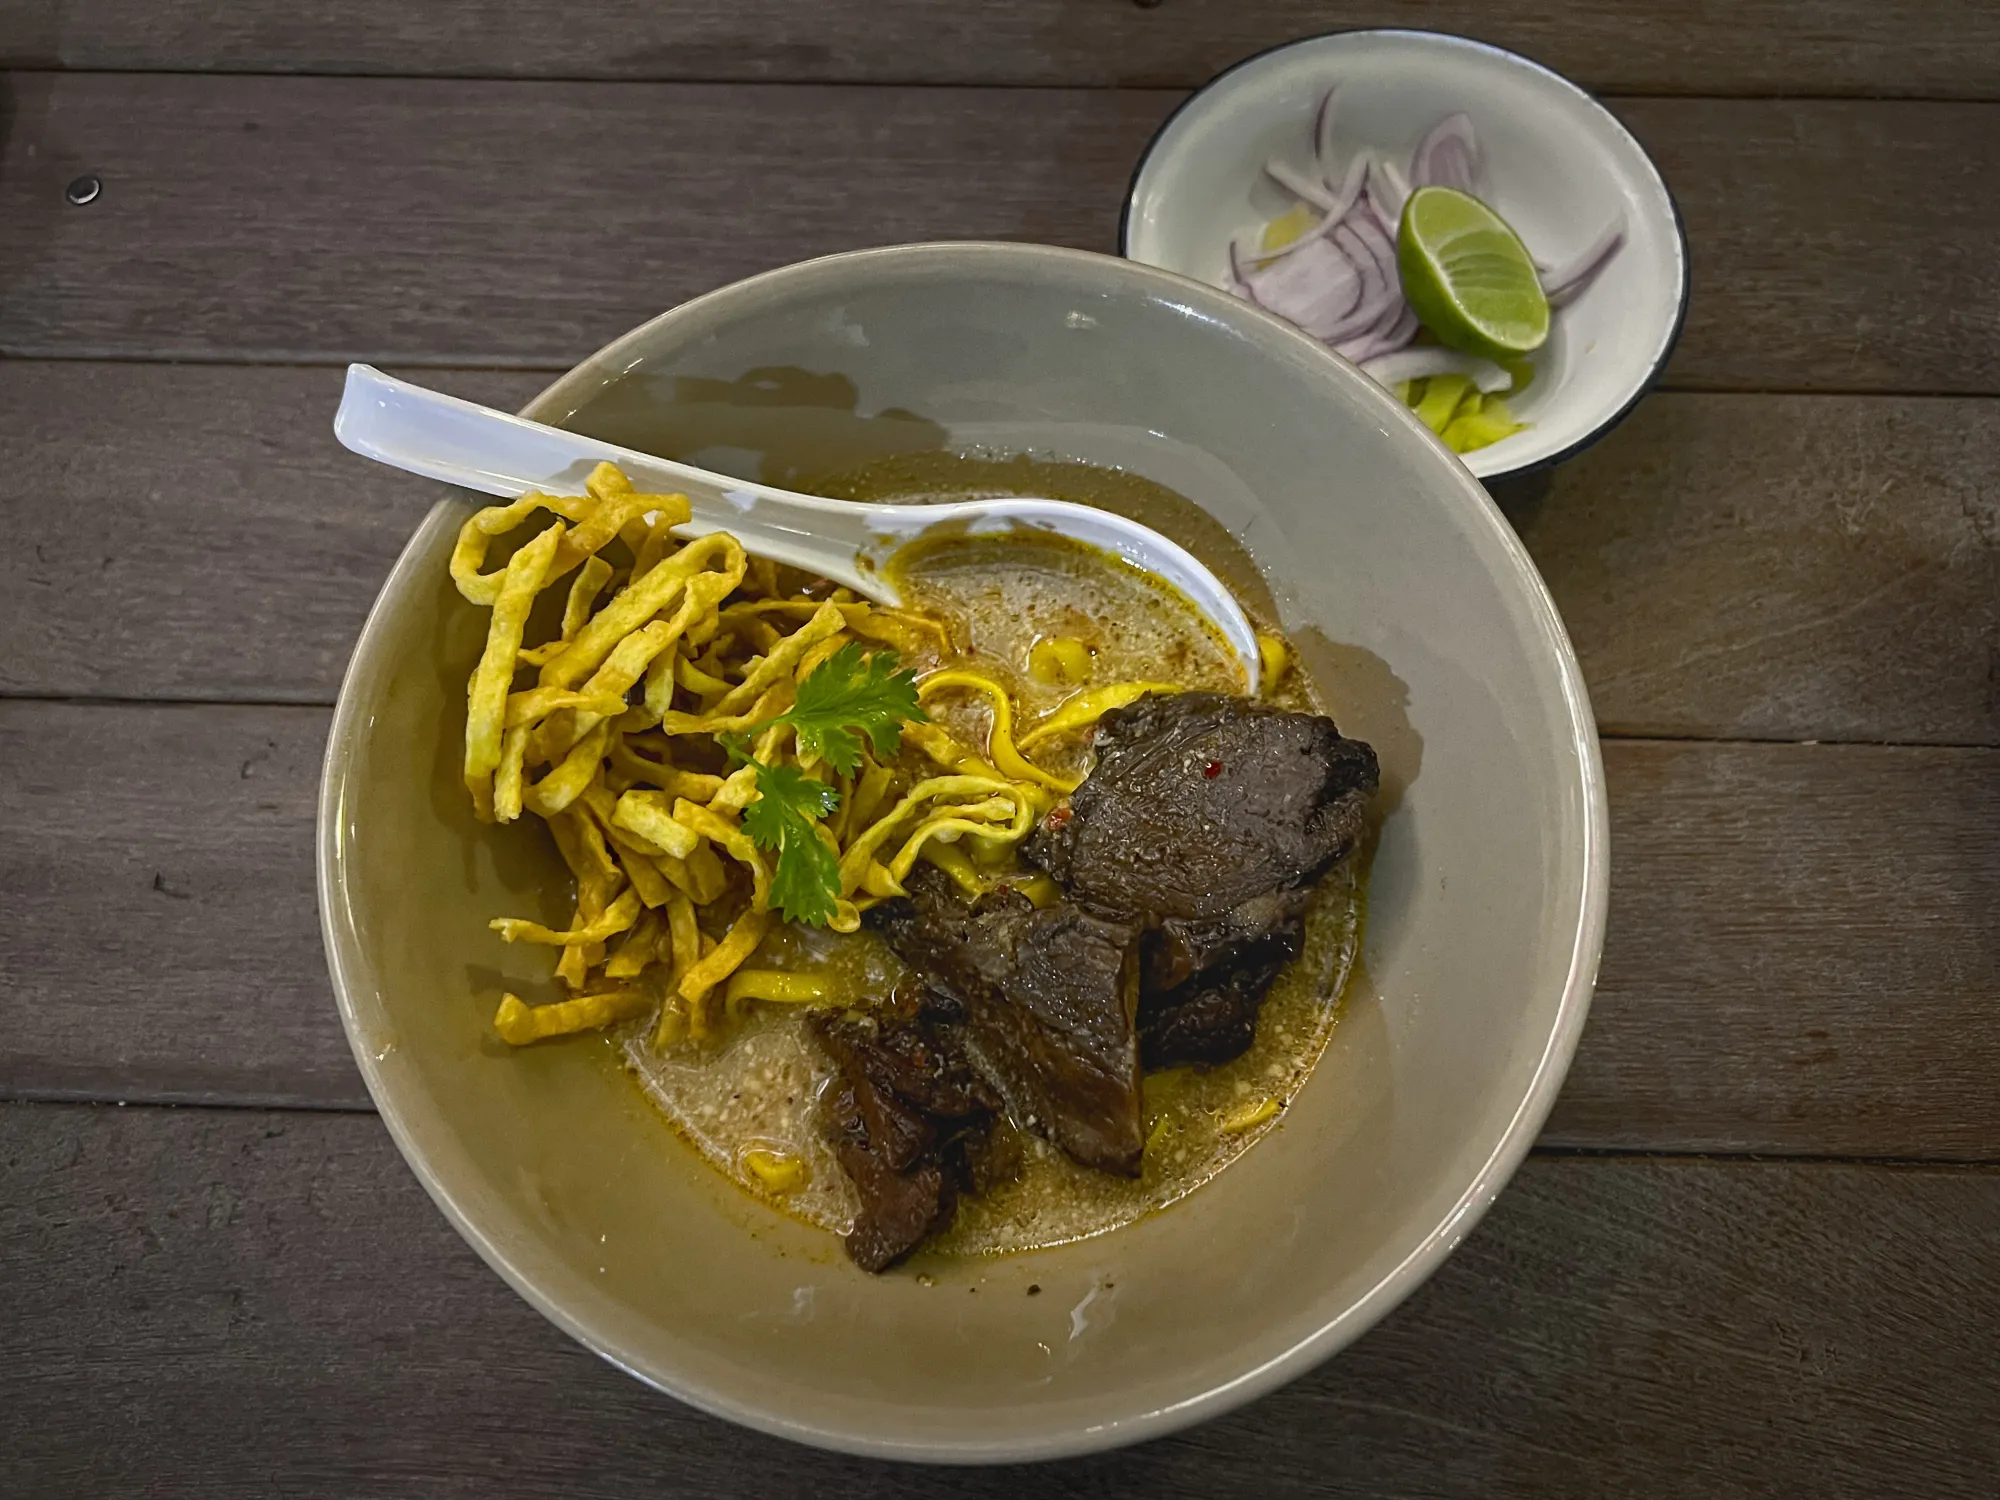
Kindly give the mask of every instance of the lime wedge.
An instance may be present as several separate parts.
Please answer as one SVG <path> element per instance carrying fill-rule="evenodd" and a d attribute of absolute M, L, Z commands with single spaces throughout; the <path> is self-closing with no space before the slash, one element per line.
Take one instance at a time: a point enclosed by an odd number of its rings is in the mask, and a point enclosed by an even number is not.
<path fill-rule="evenodd" d="M 1495 361 L 1514 360 L 1539 348 L 1548 337 L 1550 310 L 1530 255 L 1513 230 L 1481 201 L 1454 189 L 1429 185 L 1413 192 L 1406 202 L 1398 235 L 1398 266 L 1404 294 L 1420 320 L 1444 345 Z"/>

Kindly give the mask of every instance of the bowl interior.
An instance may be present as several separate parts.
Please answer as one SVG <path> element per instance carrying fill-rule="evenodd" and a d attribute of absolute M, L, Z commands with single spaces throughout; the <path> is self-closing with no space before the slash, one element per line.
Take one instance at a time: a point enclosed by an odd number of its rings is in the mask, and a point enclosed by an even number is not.
<path fill-rule="evenodd" d="M 1464 111 L 1472 120 L 1486 161 L 1481 191 L 1543 263 L 1561 266 L 1623 213 L 1628 243 L 1579 300 L 1558 311 L 1532 386 L 1509 404 L 1530 428 L 1464 457 L 1473 474 L 1490 477 L 1556 459 L 1609 428 L 1656 376 L 1676 339 L 1685 298 L 1686 256 L 1674 206 L 1658 171 L 1624 126 L 1582 90 L 1524 58 L 1462 38 L 1422 32 L 1364 31 L 1317 37 L 1262 55 L 1222 75 L 1190 100 L 1156 138 L 1135 177 L 1122 248 L 1133 259 L 1226 287 L 1229 242 L 1290 208 L 1295 201 L 1264 176 L 1261 165 L 1274 156 L 1313 176 L 1312 121 L 1324 90 L 1338 83 L 1333 132 L 1341 160 L 1358 147 L 1388 153 L 1404 168 L 1425 131 L 1446 115 Z"/>
<path fill-rule="evenodd" d="M 1219 568 L 1255 566 L 1347 731 L 1375 742 L 1388 772 L 1362 963 L 1330 1051 L 1275 1133 L 1192 1198 L 1129 1229 L 1055 1250 L 868 1278 L 847 1265 L 836 1241 L 752 1202 L 696 1161 L 595 1041 L 509 1053 L 489 1029 L 501 984 L 546 997 L 547 953 L 506 948 L 484 925 L 496 913 L 562 918 L 561 870 L 538 827 L 485 828 L 472 821 L 456 773 L 465 686 L 485 617 L 455 597 L 444 567 L 465 500 L 442 500 L 405 553 L 362 637 L 335 722 L 322 809 L 322 895 L 336 987 L 358 1062 L 410 1162 L 474 1246 L 545 1313 L 623 1367 L 702 1406 L 777 1433 L 854 1451 L 955 1460 L 1030 1457 L 1108 1446 L 1196 1418 L 1262 1390 L 1352 1337 L 1408 1290 L 1470 1226 L 1534 1134 L 1582 1023 L 1603 914 L 1601 790 L 1587 706 L 1547 595 L 1486 496 L 1391 399 L 1297 333 L 1224 295 L 1109 258 L 1019 246 L 938 246 L 863 253 L 794 267 L 690 303 L 623 340 L 552 387 L 529 413 L 774 480 L 891 453 L 980 447 L 1121 466 L 1171 487 L 1198 505 L 1169 526 Z"/>

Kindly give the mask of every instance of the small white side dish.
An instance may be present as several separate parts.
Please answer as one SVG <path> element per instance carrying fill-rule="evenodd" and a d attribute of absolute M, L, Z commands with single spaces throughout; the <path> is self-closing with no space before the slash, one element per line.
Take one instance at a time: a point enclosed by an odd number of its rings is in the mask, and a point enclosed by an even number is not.
<path fill-rule="evenodd" d="M 1162 127 L 1139 162 L 1126 208 L 1119 249 L 1127 258 L 1228 287 L 1230 241 L 1288 210 L 1298 200 L 1264 176 L 1263 164 L 1272 158 L 1308 177 L 1315 175 L 1312 137 L 1316 113 L 1327 88 L 1339 85 L 1330 131 L 1341 160 L 1360 147 L 1388 154 L 1402 167 L 1426 131 L 1444 116 L 1462 112 L 1471 117 L 1485 162 L 1480 195 L 1511 224 L 1544 265 L 1567 263 L 1622 214 L 1627 242 L 1588 290 L 1557 314 L 1530 388 L 1508 404 L 1528 429 L 1462 457 L 1474 476 L 1488 478 L 1560 462 L 1610 430 L 1660 376 L 1682 326 L 1688 291 L 1688 257 L 1678 212 L 1658 169 L 1620 121 L 1582 89 L 1530 60 L 1470 39 L 1420 31 L 1370 30 L 1315 37 L 1260 54 L 1223 73 L 1190 98 Z"/>

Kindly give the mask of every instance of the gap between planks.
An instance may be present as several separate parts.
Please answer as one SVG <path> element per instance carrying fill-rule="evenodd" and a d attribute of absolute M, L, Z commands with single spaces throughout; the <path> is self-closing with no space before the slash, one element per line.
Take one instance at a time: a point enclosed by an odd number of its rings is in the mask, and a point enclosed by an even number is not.
<path fill-rule="evenodd" d="M 375 1123 L 340 1117 L 0 1108 L 0 1322 L 12 1335 L 1 1383 L 6 1471 L 21 1494 L 138 1493 L 236 1500 L 328 1490 L 452 1496 L 535 1493 L 593 1500 L 660 1492 L 729 1496 L 814 1494 L 872 1500 L 1035 1500 L 1120 1494 L 1186 1500 L 1241 1493 L 1248 1473 L 1266 1500 L 1425 1494 L 1447 1500 L 1536 1500 L 1549 1495 L 1989 1497 L 2000 1454 L 1991 1417 L 1991 1334 L 2000 1311 L 2000 1186 L 1990 1172 L 1750 1163 L 1529 1160 L 1467 1241 L 1399 1308 L 1336 1359 L 1258 1402 L 1197 1428 L 1118 1454 L 1010 1470 L 932 1469 L 865 1462 L 753 1437 L 657 1395 L 574 1345 L 520 1302 L 453 1233 Z M 1072 1298 L 1042 1298 L 1060 1326 Z"/>
<path fill-rule="evenodd" d="M 1989 458 L 2000 438 L 2000 399 L 1662 394 L 1650 397 L 1616 433 L 1547 477 L 1495 483 L 1493 493 L 1547 580 L 1583 665 L 1601 732 L 1616 738 L 1961 745 L 2000 744 L 2000 483 Z M 0 553 L 0 693 L 24 698 L 324 704 L 332 701 L 366 610 L 415 524 L 444 490 L 345 454 L 328 431 L 340 378 L 331 368 L 0 362 L 0 405 L 18 416 L 0 432 L 0 517 L 14 542 Z M 541 376 L 453 370 L 432 383 L 491 405 L 516 408 L 540 388 Z M 207 586 L 224 569 L 230 588 Z"/>

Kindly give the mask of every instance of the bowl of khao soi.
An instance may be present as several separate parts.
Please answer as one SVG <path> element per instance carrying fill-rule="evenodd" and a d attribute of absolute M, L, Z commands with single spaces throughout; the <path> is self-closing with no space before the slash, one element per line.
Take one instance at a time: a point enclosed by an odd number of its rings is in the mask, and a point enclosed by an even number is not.
<path fill-rule="evenodd" d="M 335 989 L 358 1062 L 401 1150 L 460 1231 L 537 1308 L 611 1361 L 689 1402 L 768 1431 L 851 1451 L 958 1461 L 1046 1456 L 1127 1442 L 1227 1408 L 1335 1351 L 1417 1283 L 1505 1181 L 1551 1101 L 1588 1004 L 1604 904 L 1602 777 L 1576 666 L 1541 583 L 1486 497 L 1392 397 L 1294 330 L 1226 294 L 1109 258 L 1024 246 L 953 245 L 864 252 L 775 271 L 667 312 L 557 381 L 526 414 L 623 445 L 834 498 L 912 504 L 1016 493 L 1095 504 L 1156 526 L 1219 572 L 1260 626 L 1260 687 L 1183 595 L 1119 559 L 1053 533 L 925 533 L 892 558 L 893 608 L 751 554 L 727 531 L 684 541 L 685 499 L 640 491 L 614 466 L 504 505 L 442 499 L 399 561 L 358 645 L 330 740 L 321 813 L 322 902 Z"/>

